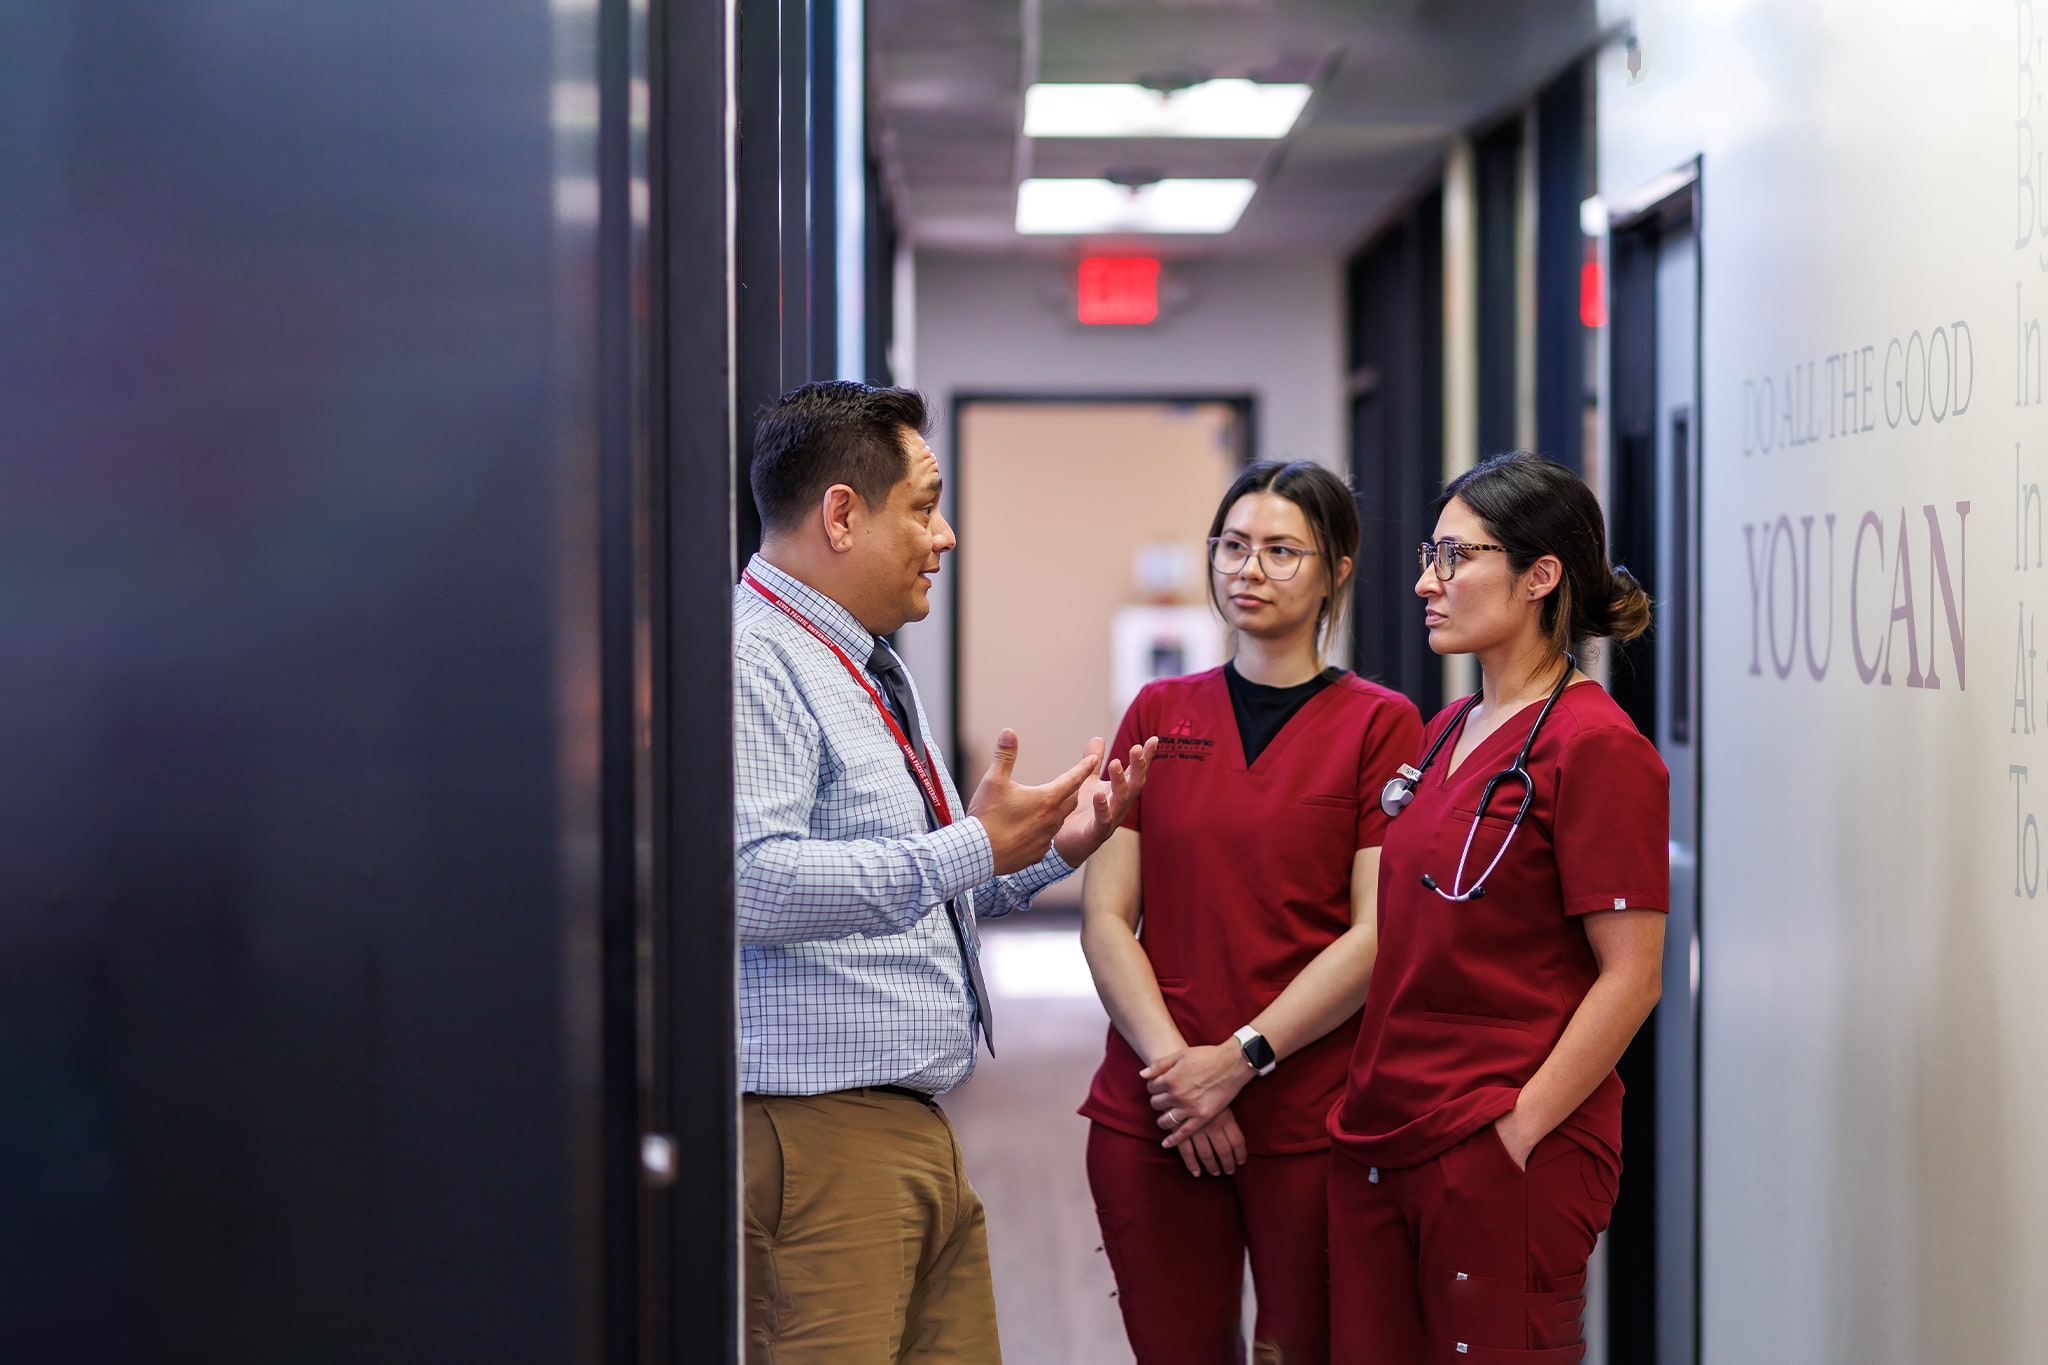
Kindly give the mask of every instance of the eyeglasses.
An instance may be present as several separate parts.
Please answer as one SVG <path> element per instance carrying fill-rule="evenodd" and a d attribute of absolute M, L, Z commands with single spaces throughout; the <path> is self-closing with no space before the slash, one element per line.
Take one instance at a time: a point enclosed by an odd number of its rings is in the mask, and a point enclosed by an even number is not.
<path fill-rule="evenodd" d="M 1458 560 L 1480 551 L 1505 551 L 1505 547 L 1497 545 L 1460 542 L 1448 539 L 1436 542 L 1423 542 L 1419 548 L 1419 565 L 1421 570 L 1427 571 L 1433 568 L 1439 581 L 1450 581 L 1454 576 Z"/>
<path fill-rule="evenodd" d="M 1270 544 L 1256 549 L 1244 541 L 1233 536 L 1207 538 L 1210 566 L 1219 574 L 1230 575 L 1240 573 L 1251 560 L 1257 560 L 1264 576 L 1271 581 L 1287 581 L 1297 575 L 1304 560 L 1317 552 L 1285 544 Z"/>

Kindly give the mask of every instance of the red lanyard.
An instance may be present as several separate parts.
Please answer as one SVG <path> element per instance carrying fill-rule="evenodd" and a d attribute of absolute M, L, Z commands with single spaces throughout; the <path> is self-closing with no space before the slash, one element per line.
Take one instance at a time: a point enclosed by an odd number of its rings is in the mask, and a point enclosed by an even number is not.
<path fill-rule="evenodd" d="M 926 762 L 919 756 L 864 669 L 855 663 L 844 651 L 798 611 L 754 577 L 750 571 L 743 574 L 743 582 L 830 650 L 867 694 L 904 755 L 905 759 L 937 817 L 940 827 L 951 824 L 950 809 L 942 789 Z"/>

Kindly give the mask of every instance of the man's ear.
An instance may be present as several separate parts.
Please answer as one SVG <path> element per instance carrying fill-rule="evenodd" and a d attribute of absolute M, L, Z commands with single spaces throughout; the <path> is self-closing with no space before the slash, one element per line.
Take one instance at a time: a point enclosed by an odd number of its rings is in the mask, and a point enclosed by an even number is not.
<path fill-rule="evenodd" d="M 1562 576 L 1561 563 L 1555 555 L 1544 555 L 1536 560 L 1523 576 L 1523 585 L 1529 600 L 1534 601 L 1547 596 L 1557 588 Z"/>
<path fill-rule="evenodd" d="M 835 553 L 848 553 L 853 548 L 856 518 L 865 511 L 864 503 L 849 485 L 835 484 L 828 488 L 822 496 L 819 511 L 827 542 Z"/>

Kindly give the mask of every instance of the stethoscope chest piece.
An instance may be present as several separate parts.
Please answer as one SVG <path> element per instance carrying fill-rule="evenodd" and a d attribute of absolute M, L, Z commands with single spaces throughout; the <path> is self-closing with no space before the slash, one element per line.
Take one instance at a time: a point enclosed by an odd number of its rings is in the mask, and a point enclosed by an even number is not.
<path fill-rule="evenodd" d="M 1383 812 L 1390 819 L 1398 816 L 1414 798 L 1416 786 L 1422 775 L 1421 770 L 1404 763 L 1398 770 L 1400 775 L 1384 784 L 1380 797 L 1380 805 Z"/>

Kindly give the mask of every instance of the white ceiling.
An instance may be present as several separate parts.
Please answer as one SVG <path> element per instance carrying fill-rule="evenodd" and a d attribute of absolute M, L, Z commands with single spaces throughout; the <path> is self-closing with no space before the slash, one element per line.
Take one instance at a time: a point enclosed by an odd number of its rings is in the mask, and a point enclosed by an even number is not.
<path fill-rule="evenodd" d="M 1068 256 L 1085 247 L 1136 247 L 1175 257 L 1343 251 L 1428 175 L 1452 134 L 1517 106 L 1596 41 L 1595 0 L 986 0 L 869 0 L 871 108 L 901 225 L 919 247 L 974 254 Z M 1215 76 L 1318 81 L 1318 92 L 1284 143 L 1020 138 L 1025 81 L 1114 82 Z M 1016 183 L 1026 176 L 1096 178 L 1121 169 L 1165 176 L 1260 178 L 1262 186 L 1235 231 L 1222 236 L 1101 239 L 1025 238 L 1014 233 Z"/>

